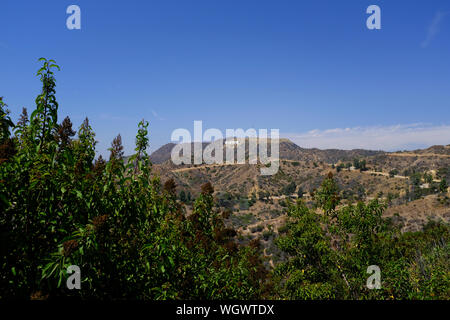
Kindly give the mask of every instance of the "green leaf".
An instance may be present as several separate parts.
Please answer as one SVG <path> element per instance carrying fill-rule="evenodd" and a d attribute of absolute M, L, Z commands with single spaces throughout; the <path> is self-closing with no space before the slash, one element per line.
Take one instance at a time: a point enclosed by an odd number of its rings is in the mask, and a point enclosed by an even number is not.
<path fill-rule="evenodd" d="M 61 285 L 62 279 L 62 273 L 60 273 L 60 275 L 57 285 L 58 289 Z"/>
<path fill-rule="evenodd" d="M 60 67 L 59 66 L 55 64 L 51 64 L 50 67 L 51 68 L 56 67 L 60 72 Z"/>
<path fill-rule="evenodd" d="M 8 200 L 5 195 L 0 193 L 0 200 L 8 207 L 10 206 L 10 202 Z"/>
<path fill-rule="evenodd" d="M 31 115 L 30 119 L 33 120 L 38 112 L 38 109 L 37 109 L 33 111 Z"/>

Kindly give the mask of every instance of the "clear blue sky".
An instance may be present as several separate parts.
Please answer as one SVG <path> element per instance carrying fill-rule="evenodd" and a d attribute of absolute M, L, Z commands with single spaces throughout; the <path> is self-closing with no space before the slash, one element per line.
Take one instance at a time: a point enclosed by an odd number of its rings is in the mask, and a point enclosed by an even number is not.
<path fill-rule="evenodd" d="M 134 147 L 134 138 L 138 121 L 143 118 L 150 121 L 151 151 L 169 141 L 171 133 L 175 128 L 186 128 L 193 132 L 193 120 L 203 120 L 204 128 L 279 128 L 282 135 L 293 137 L 301 145 L 309 146 L 317 142 L 318 147 L 331 147 L 335 131 L 343 136 L 335 146 L 342 147 L 404 148 L 437 143 L 450 143 L 450 1 L 409 1 L 320 1 L 204 0 L 182 1 L 135 1 L 65 0 L 45 1 L 1 0 L 0 8 L 0 96 L 4 96 L 16 120 L 23 106 L 32 109 L 41 84 L 35 74 L 39 66 L 37 59 L 41 56 L 54 59 L 62 68 L 57 74 L 57 97 L 60 104 L 60 120 L 69 115 L 76 129 L 87 115 L 99 139 L 98 152 L 105 154 L 114 136 L 121 133 L 128 154 Z M 365 9 L 373 3 L 381 7 L 381 30 L 367 30 Z M 67 30 L 66 25 L 66 9 L 71 3 L 81 7 L 81 30 Z M 402 137 L 391 145 L 389 137 Z M 340 141 L 348 141 L 349 145 L 340 145 Z"/>

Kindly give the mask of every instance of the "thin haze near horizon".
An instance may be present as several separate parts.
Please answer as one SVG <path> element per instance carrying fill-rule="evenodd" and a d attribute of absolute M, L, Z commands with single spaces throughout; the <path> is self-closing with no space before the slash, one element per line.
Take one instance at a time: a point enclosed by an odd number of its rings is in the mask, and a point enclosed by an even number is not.
<path fill-rule="evenodd" d="M 0 4 L 0 59 L 1 63 L 0 96 L 4 96 L 15 121 L 23 108 L 34 109 L 34 100 L 41 87 L 36 75 L 38 57 L 53 59 L 62 67 L 57 74 L 57 98 L 60 105 L 60 120 L 69 115 L 76 129 L 87 115 L 99 140 L 98 153 L 106 155 L 111 142 L 119 132 L 122 136 L 126 154 L 132 153 L 138 123 L 143 117 L 150 122 L 151 151 L 170 141 L 172 131 L 183 127 L 193 132 L 193 120 L 202 120 L 204 129 L 249 128 L 280 129 L 280 134 L 303 147 L 352 149 L 356 148 L 392 150 L 412 149 L 450 142 L 450 1 L 255 1 L 205 1 L 86 1 L 43 1 L 3 0 Z M 81 30 L 67 30 L 66 25 L 66 9 L 71 3 L 81 7 Z M 366 26 L 366 7 L 376 3 L 381 9 L 381 30 L 368 30 Z"/>

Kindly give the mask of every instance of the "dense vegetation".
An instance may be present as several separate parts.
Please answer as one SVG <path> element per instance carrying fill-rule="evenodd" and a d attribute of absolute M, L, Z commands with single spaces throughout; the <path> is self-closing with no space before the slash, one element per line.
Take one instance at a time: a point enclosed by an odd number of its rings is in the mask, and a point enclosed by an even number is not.
<path fill-rule="evenodd" d="M 385 206 L 376 199 L 366 204 L 362 202 L 336 209 L 339 203 L 338 189 L 331 173 L 314 195 L 317 204 L 325 214 L 318 214 L 304 205 L 302 201 L 291 205 L 288 211 L 289 219 L 286 227 L 287 233 L 278 239 L 278 246 L 290 255 L 290 260 L 278 266 L 275 271 L 281 297 L 292 299 L 427 299 L 448 299 L 450 287 L 449 244 L 449 226 L 431 221 L 425 226 L 423 231 L 412 233 L 401 233 L 398 227 L 394 226 L 391 220 L 381 217 Z M 365 284 L 368 277 L 367 269 L 371 264 L 380 267 L 382 284 L 380 289 L 368 289 Z"/>
<path fill-rule="evenodd" d="M 368 204 L 360 203 L 339 209 L 338 189 L 332 176 L 327 177 L 313 196 L 318 210 L 306 207 L 302 201 L 287 205 L 289 220 L 276 244 L 287 254 L 287 259 L 272 271 L 264 267 L 262 254 L 257 240 L 245 246 L 236 244 L 234 230 L 226 227 L 224 222 L 230 215 L 229 211 L 219 212 L 214 205 L 213 187 L 209 182 L 203 185 L 201 194 L 193 202 L 193 213 L 187 216 L 177 198 L 176 185 L 172 179 L 162 184 L 159 178 L 152 175 L 152 167 L 146 152 L 148 145 L 148 123 L 143 120 L 138 125 L 135 153 L 125 163 L 120 135 L 112 141 L 109 160 L 95 159 L 95 135 L 87 118 L 75 133 L 68 117 L 58 124 L 58 105 L 55 94 L 56 81 L 53 70 L 60 68 L 52 60 L 40 59 L 43 65 L 38 72 L 43 89 L 36 99 L 36 107 L 29 119 L 25 108 L 17 124 L 11 120 L 5 102 L 0 100 L 0 298 L 49 298 L 68 297 L 114 299 L 245 299 L 269 298 L 284 299 L 396 299 L 449 298 L 449 225 L 430 222 L 422 232 L 402 234 L 390 221 L 382 218 L 383 204 L 375 200 Z M 81 268 L 82 290 L 68 290 L 65 285 L 67 268 L 72 264 Z M 378 265 L 382 272 L 382 289 L 369 290 L 366 286 L 368 265 Z M 191 194 L 183 194 L 182 198 L 191 201 Z M 290 194 L 295 185 L 285 187 Z"/>

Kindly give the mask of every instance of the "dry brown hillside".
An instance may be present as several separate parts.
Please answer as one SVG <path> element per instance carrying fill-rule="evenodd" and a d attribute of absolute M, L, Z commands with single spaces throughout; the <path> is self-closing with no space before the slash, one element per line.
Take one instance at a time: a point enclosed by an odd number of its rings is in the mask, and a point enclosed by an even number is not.
<path fill-rule="evenodd" d="M 241 164 L 183 165 L 176 166 L 169 160 L 154 162 L 153 171 L 164 181 L 172 178 L 176 182 L 178 196 L 185 204 L 187 215 L 192 211 L 192 200 L 199 194 L 201 185 L 207 181 L 213 183 L 217 210 L 232 212 L 226 223 L 237 229 L 239 242 L 247 242 L 255 238 L 261 238 L 264 254 L 269 257 L 268 264 L 282 258 L 273 241 L 286 218 L 285 205 L 286 198 L 296 199 L 300 194 L 309 207 L 313 207 L 311 192 L 318 188 L 326 175 L 332 172 L 340 189 L 341 205 L 358 201 L 368 201 L 376 197 L 389 203 L 385 216 L 402 225 L 402 231 L 411 231 L 420 229 L 429 219 L 439 219 L 450 222 L 450 202 L 448 193 L 438 191 L 441 179 L 450 180 L 450 167 L 449 146 L 435 146 L 422 150 L 390 153 L 378 151 L 356 150 L 323 150 L 302 148 L 283 138 L 280 142 L 280 168 L 274 176 L 261 176 L 260 165 Z M 151 155 L 152 159 L 170 159 L 170 152 L 173 145 L 166 145 Z M 365 162 L 360 170 L 353 165 Z"/>

